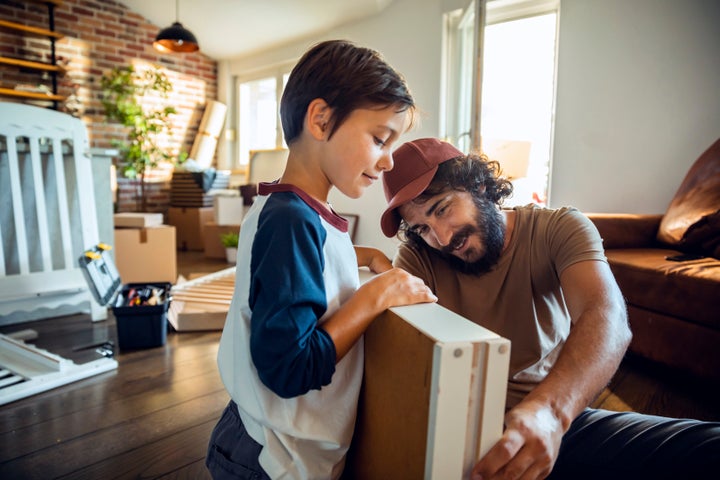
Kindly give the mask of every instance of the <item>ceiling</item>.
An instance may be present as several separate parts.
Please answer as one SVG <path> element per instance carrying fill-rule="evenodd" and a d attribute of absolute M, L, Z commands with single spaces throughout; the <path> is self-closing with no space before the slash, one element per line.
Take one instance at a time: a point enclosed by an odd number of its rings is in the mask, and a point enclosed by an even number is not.
<path fill-rule="evenodd" d="M 200 45 L 201 52 L 216 60 L 220 60 L 238 57 L 271 47 L 280 45 L 331 29 L 340 25 L 380 13 L 395 0 L 181 0 L 177 0 L 178 10 L 176 15 L 176 0 L 118 0 L 123 4 L 160 28 L 165 28 L 177 20 L 195 35 Z"/>

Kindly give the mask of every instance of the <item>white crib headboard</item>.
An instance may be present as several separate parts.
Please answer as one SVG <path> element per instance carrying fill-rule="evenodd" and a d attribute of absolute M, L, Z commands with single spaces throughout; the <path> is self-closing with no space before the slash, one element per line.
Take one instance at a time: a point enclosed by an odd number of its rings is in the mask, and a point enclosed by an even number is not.
<path fill-rule="evenodd" d="M 89 147 L 86 127 L 79 119 L 53 110 L 22 104 L 0 102 L 0 325 L 89 311 L 94 320 L 106 318 L 107 312 L 92 299 L 77 261 L 82 252 L 98 243 L 98 229 L 91 163 L 86 153 Z"/>

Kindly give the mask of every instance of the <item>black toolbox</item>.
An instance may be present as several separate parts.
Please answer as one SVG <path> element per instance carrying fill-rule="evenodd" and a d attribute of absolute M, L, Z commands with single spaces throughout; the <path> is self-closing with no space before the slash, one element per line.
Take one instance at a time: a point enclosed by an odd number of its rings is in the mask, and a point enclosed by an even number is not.
<path fill-rule="evenodd" d="M 116 319 L 118 347 L 125 350 L 155 347 L 165 345 L 167 336 L 167 315 L 171 299 L 172 284 L 166 282 L 148 283 L 133 283 L 122 285 L 119 273 L 109 253 L 110 247 L 104 244 L 100 244 L 82 253 L 78 261 L 95 298 L 102 306 L 110 306 Z"/>

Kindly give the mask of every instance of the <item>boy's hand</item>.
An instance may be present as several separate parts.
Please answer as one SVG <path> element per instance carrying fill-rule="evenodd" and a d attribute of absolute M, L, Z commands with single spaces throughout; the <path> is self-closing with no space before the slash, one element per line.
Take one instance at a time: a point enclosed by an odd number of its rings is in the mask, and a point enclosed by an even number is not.
<path fill-rule="evenodd" d="M 374 300 L 378 313 L 390 307 L 420 303 L 425 303 L 436 302 L 437 298 L 421 279 L 400 268 L 390 268 L 390 269 L 374 277 L 366 282 L 361 288 L 361 290 L 366 290 L 369 298 Z"/>
<path fill-rule="evenodd" d="M 393 268 L 374 276 L 361 285 L 358 289 L 338 310 L 334 315 L 323 323 L 322 327 L 330 336 L 335 344 L 337 361 L 341 360 L 364 332 L 369 324 L 381 313 L 390 307 L 420 303 L 436 302 L 437 298 L 421 279 L 400 268 Z"/>

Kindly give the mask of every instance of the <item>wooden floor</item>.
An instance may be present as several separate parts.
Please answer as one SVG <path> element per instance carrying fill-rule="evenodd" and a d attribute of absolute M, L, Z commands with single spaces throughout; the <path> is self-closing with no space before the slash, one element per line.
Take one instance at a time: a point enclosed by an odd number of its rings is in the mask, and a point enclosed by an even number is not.
<path fill-rule="evenodd" d="M 209 478 L 204 466 L 204 458 L 209 435 L 228 399 L 217 374 L 216 357 L 220 332 L 180 333 L 169 332 L 165 346 L 144 350 L 116 352 L 119 369 L 44 392 L 0 407 L 0 479 L 104 479 L 129 478 L 198 479 Z M 633 410 L 652 414 L 720 421 L 720 391 L 717 385 L 710 387 L 633 358 L 627 358 L 610 385 L 596 401 L 595 406 L 616 410 Z M 94 356 L 94 349 L 76 350 L 81 346 L 115 338 L 115 319 L 92 323 L 87 316 L 77 315 L 5 327 L 0 332 L 5 333 L 31 328 L 39 333 L 36 345 L 81 363 Z M 228 266 L 223 262 L 205 262 L 200 254 L 179 254 L 179 271 L 188 278 L 192 273 L 217 271 Z"/>

